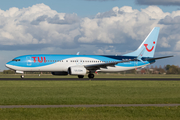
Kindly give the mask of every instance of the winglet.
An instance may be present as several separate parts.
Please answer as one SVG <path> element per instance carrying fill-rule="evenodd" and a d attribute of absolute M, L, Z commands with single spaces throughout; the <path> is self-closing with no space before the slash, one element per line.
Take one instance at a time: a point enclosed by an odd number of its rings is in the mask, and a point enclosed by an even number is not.
<path fill-rule="evenodd" d="M 146 63 L 140 58 L 142 58 L 145 51 L 145 47 L 138 56 L 137 59 L 144 63 Z"/>
<path fill-rule="evenodd" d="M 81 53 L 79 52 L 78 51 L 76 55 L 79 55 Z"/>

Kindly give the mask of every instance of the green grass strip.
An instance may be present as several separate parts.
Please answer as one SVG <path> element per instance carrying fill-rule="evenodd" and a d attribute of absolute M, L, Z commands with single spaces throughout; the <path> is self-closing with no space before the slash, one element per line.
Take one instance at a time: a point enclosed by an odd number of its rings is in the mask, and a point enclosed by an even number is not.
<path fill-rule="evenodd" d="M 179 95 L 180 87 L 180 81 L 0 81 L 0 105 L 66 105 L 89 104 L 155 104 L 180 103 L 180 93 Z"/>
<path fill-rule="evenodd" d="M 97 74 L 93 74 L 95 75 L 95 78 L 180 78 L 180 74 L 127 74 L 109 73 L 111 74 L 107 73 L 101 73 Z M 67 76 L 57 76 L 49 74 L 41 74 L 39 77 L 39 74 L 25 74 L 25 78 L 79 78 L 76 76 L 69 75 Z M 0 78 L 20 78 L 21 74 L 0 74 Z M 84 78 L 88 78 L 88 74 L 87 76 L 86 74 Z"/>
<path fill-rule="evenodd" d="M 114 120 L 122 120 L 120 119 L 127 120 L 175 120 L 179 120 L 180 116 L 180 107 L 101 107 L 97 108 L 24 108 L 4 109 L 0 109 L 0 119 L 7 120 L 25 120 L 23 119 L 30 120 L 36 119 L 41 120 L 55 120 L 59 119 L 68 120 Z"/>

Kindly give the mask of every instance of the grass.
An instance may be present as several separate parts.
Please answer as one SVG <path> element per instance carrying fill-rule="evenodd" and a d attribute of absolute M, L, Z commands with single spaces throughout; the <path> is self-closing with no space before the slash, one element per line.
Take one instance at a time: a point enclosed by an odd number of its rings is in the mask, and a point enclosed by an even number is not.
<path fill-rule="evenodd" d="M 0 81 L 0 105 L 45 105 L 78 104 L 144 104 L 175 103 L 180 103 L 180 93 L 179 95 L 180 87 L 180 81 Z"/>
<path fill-rule="evenodd" d="M 103 73 L 98 73 L 100 74 L 95 74 L 95 78 L 180 78 L 180 74 L 166 74 L 168 75 L 162 74 L 119 74 L 115 73 L 117 74 L 113 73 L 110 74 L 106 73 L 107 74 Z M 73 76 L 69 75 L 65 76 L 56 76 L 49 74 L 42 74 L 40 77 L 39 74 L 25 74 L 25 78 L 78 78 L 77 76 Z M 0 78 L 20 78 L 20 75 L 22 74 L 0 74 Z M 85 74 L 85 78 L 88 78 L 87 74 L 86 76 Z"/>
<path fill-rule="evenodd" d="M 101 107 L 97 108 L 45 108 L 41 109 L 35 108 L 22 108 L 4 109 L 0 109 L 0 118 L 4 120 L 6 119 L 7 120 L 11 119 L 16 120 L 24 119 L 29 120 L 35 119 L 42 120 L 48 120 L 52 119 L 52 120 L 56 119 L 75 120 L 111 120 L 109 119 L 114 120 L 120 119 L 127 120 L 154 120 L 179 120 L 180 116 L 180 107 L 119 107 Z"/>
<path fill-rule="evenodd" d="M 65 104 L 149 104 L 168 103 L 166 104 L 175 103 L 180 103 L 180 82 L 178 81 L 26 81 L 22 80 L 20 81 L 0 81 L 0 105 L 56 105 Z M 128 120 L 167 120 L 179 120 L 180 116 L 180 107 L 98 107 L 96 108 L 14 108 L 0 109 L 0 119 L 7 120 L 16 120 L 23 119 L 30 120 L 34 119 L 43 120 L 57 119 L 76 120 L 110 120 L 108 119 L 115 120 L 119 119 Z M 178 78 L 180 75 L 156 75 L 152 76 L 148 75 L 120 75 L 116 74 L 112 75 L 100 74 L 95 77 L 110 77 L 108 78 L 117 77 L 135 77 L 144 78 L 148 77 L 171 78 Z M 12 77 L 19 77 L 19 75 L 0 75 L 1 78 Z M 54 77 L 61 78 L 61 76 L 42 75 L 41 78 Z M 38 75 L 27 75 L 26 77 L 32 78 Z M 76 78 L 76 76 L 65 76 L 68 77 L 72 77 Z"/>

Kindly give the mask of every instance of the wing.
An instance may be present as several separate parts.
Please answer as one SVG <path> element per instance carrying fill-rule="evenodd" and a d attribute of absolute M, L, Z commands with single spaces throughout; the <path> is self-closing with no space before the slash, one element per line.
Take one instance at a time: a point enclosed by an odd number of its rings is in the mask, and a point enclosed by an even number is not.
<path fill-rule="evenodd" d="M 138 60 L 138 58 L 134 58 L 136 59 L 126 60 L 119 61 L 113 62 L 103 63 L 97 64 L 85 65 L 84 67 L 88 70 L 96 70 L 102 68 L 107 68 L 108 66 L 111 67 L 115 67 L 115 65 L 119 63 L 123 63 L 133 61 Z M 174 56 L 163 56 L 165 57 L 152 58 L 145 60 L 148 61 L 160 59 L 172 57 Z"/>
<path fill-rule="evenodd" d="M 96 70 L 102 68 L 107 68 L 108 66 L 111 67 L 115 67 L 116 64 L 121 63 L 133 61 L 138 59 L 132 59 L 130 60 L 125 60 L 113 62 L 103 63 L 97 64 L 87 65 L 83 66 L 88 70 Z"/>

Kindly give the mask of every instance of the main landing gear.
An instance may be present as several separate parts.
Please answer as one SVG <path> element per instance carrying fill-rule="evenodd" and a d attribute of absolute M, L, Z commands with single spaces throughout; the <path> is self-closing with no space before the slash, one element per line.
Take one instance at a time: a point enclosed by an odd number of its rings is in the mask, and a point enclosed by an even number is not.
<path fill-rule="evenodd" d="M 95 78 L 94 77 L 94 74 L 88 74 L 88 78 L 91 79 Z"/>
<path fill-rule="evenodd" d="M 88 78 L 91 79 L 95 78 L 94 77 L 94 74 L 88 74 Z M 84 78 L 84 75 L 78 75 L 78 77 L 79 79 Z"/>
<path fill-rule="evenodd" d="M 78 75 L 78 78 L 84 78 L 84 75 Z"/>

